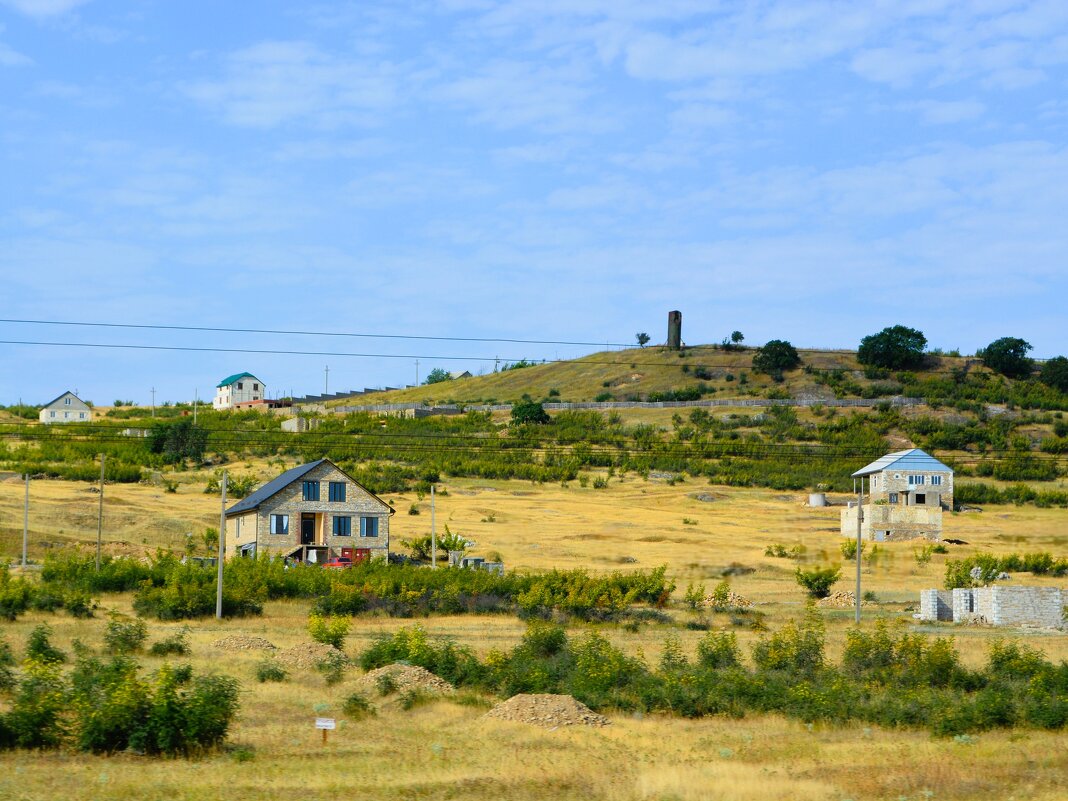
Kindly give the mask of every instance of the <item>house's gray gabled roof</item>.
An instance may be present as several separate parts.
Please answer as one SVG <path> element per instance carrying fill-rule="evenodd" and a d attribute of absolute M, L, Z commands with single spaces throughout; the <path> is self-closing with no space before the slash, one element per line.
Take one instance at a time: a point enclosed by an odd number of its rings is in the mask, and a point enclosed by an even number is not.
<path fill-rule="evenodd" d="M 905 472 L 946 472 L 953 473 L 952 469 L 920 449 L 914 448 L 890 453 L 884 456 L 852 474 L 853 477 L 867 476 L 893 468 Z"/>
<path fill-rule="evenodd" d="M 262 486 L 227 510 L 225 514 L 228 517 L 252 510 L 258 507 L 261 503 L 322 464 L 328 459 L 320 459 L 309 463 L 292 468 Z"/>
<path fill-rule="evenodd" d="M 394 508 L 380 498 L 345 472 L 328 459 L 324 458 L 312 462 L 297 466 L 286 471 L 253 492 L 226 511 L 226 518 L 257 509 L 265 501 L 291 484 L 325 463 L 332 465 L 362 489 L 388 509 L 391 515 L 395 512 Z"/>
<path fill-rule="evenodd" d="M 74 393 L 70 391 L 65 391 L 55 398 L 44 405 L 42 408 L 47 408 L 61 399 L 66 396 L 69 395 L 80 402 L 84 404 L 88 407 L 88 405 Z"/>

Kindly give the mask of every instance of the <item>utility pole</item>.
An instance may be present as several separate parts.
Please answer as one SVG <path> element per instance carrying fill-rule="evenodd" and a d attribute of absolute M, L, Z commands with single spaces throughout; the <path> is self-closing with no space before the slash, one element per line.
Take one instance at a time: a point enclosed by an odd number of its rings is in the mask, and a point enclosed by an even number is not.
<path fill-rule="evenodd" d="M 225 548 L 226 524 L 226 514 L 227 472 L 224 468 L 222 473 L 221 486 L 221 505 L 220 526 L 218 540 L 217 573 L 217 589 L 216 618 L 221 620 L 223 616 L 223 568 Z"/>
<path fill-rule="evenodd" d="M 328 388 L 329 366 L 327 365 L 325 366 L 324 383 L 324 395 L 328 394 Z"/>
<path fill-rule="evenodd" d="M 105 469 L 105 456 L 102 452 L 100 456 L 101 464 L 99 491 L 98 520 L 98 525 L 96 551 L 96 570 L 99 574 L 101 567 L 101 552 L 104 491 Z"/>
<path fill-rule="evenodd" d="M 23 531 L 22 554 L 21 566 L 24 570 L 27 566 L 28 534 L 29 507 L 30 489 L 30 476 L 28 472 L 25 475 L 24 527 Z"/>
<path fill-rule="evenodd" d="M 863 487 L 864 477 L 860 476 L 857 499 L 857 524 L 856 561 L 855 615 L 855 622 L 859 626 L 861 618 L 861 566 L 862 532 L 863 510 L 862 506 L 863 500 Z"/>
<path fill-rule="evenodd" d="M 420 364 L 419 359 L 415 359 L 415 385 L 418 386 L 419 384 L 419 368 Z"/>
<path fill-rule="evenodd" d="M 437 551 L 435 505 L 435 486 L 432 482 L 430 490 L 431 496 L 431 522 L 432 532 L 431 536 L 432 554 L 432 568 L 437 569 Z"/>
<path fill-rule="evenodd" d="M 198 388 L 195 389 L 194 408 L 194 418 L 193 423 L 195 427 L 197 420 L 198 393 L 199 392 Z"/>
<path fill-rule="evenodd" d="M 155 415 L 155 397 L 156 391 L 154 387 L 149 391 L 151 391 L 152 401 L 151 412 L 153 419 Z"/>

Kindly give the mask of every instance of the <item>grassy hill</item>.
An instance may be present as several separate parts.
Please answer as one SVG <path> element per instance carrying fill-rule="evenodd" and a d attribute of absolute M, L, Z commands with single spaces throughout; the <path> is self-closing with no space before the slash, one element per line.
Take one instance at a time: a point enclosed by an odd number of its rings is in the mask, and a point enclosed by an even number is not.
<path fill-rule="evenodd" d="M 509 403 L 528 395 L 532 398 L 575 402 L 601 400 L 621 401 L 670 399 L 662 395 L 683 393 L 708 398 L 739 398 L 777 396 L 799 398 L 876 397 L 908 392 L 909 381 L 882 371 L 863 370 L 852 350 L 801 350 L 802 367 L 784 374 L 781 384 L 751 369 L 755 348 L 727 349 L 714 345 L 702 345 L 675 352 L 662 347 L 599 352 L 577 359 L 503 370 L 490 374 L 330 402 L 329 407 L 391 403 Z M 938 379 L 961 372 L 988 381 L 1000 381 L 974 358 L 931 355 L 927 369 L 911 376 L 917 379 Z"/>

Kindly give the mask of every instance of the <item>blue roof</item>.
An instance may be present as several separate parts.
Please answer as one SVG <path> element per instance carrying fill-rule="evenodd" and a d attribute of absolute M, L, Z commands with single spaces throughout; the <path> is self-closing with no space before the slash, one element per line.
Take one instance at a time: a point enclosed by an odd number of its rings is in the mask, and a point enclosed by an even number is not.
<path fill-rule="evenodd" d="M 328 460 L 321 459 L 316 461 L 295 467 L 281 474 L 258 489 L 237 503 L 226 511 L 226 516 L 231 516 L 257 508 L 261 503 Z"/>
<path fill-rule="evenodd" d="M 235 374 L 223 379 L 217 386 L 217 388 L 228 386 L 242 378 L 247 377 L 255 379 L 256 377 L 250 373 L 246 372 Z"/>
<path fill-rule="evenodd" d="M 891 453 L 884 456 L 852 474 L 853 477 L 865 476 L 885 471 L 892 468 L 906 472 L 944 472 L 953 473 L 952 469 L 920 449 L 914 448 Z"/>

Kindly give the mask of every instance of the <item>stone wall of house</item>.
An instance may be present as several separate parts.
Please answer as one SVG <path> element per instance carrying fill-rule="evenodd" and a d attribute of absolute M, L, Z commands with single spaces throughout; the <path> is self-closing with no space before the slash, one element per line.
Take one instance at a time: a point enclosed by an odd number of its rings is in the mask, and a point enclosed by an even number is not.
<path fill-rule="evenodd" d="M 1049 628 L 1064 628 L 1063 612 L 1065 599 L 1063 590 L 1053 587 L 996 586 L 977 590 L 979 592 L 988 591 L 991 599 L 992 621 L 997 625 L 1018 625 L 1037 626 Z"/>
<path fill-rule="evenodd" d="M 958 588 L 948 592 L 932 589 L 921 591 L 919 619 L 931 621 L 950 619 L 958 624 L 975 622 L 1008 626 L 1034 626 L 1046 628 L 1065 628 L 1063 612 L 1066 594 L 1058 587 L 997 586 L 976 588 Z M 943 606 L 949 604 L 948 616 L 943 616 Z"/>
<path fill-rule="evenodd" d="M 942 509 L 936 506 L 917 506 L 911 507 L 882 504 L 865 504 L 863 508 L 862 535 L 865 540 L 875 539 L 874 532 L 889 532 L 889 536 L 883 538 L 891 540 L 906 540 L 921 537 L 937 540 L 941 538 L 942 526 Z M 856 505 L 841 509 L 841 533 L 845 536 L 856 537 Z"/>
<path fill-rule="evenodd" d="M 954 501 L 954 474 L 950 472 L 920 472 L 925 478 L 925 485 L 910 485 L 908 481 L 909 471 L 902 469 L 890 469 L 874 475 L 870 487 L 871 499 L 876 500 L 889 500 L 891 492 L 895 494 L 903 506 L 910 494 L 919 493 L 925 495 L 925 505 L 938 506 L 952 510 Z M 940 477 L 941 483 L 936 485 L 931 483 L 934 476 Z"/>
<path fill-rule="evenodd" d="M 921 591 L 920 596 L 920 608 L 919 619 L 927 621 L 953 621 L 953 601 L 952 592 L 947 590 L 930 589 Z"/>

